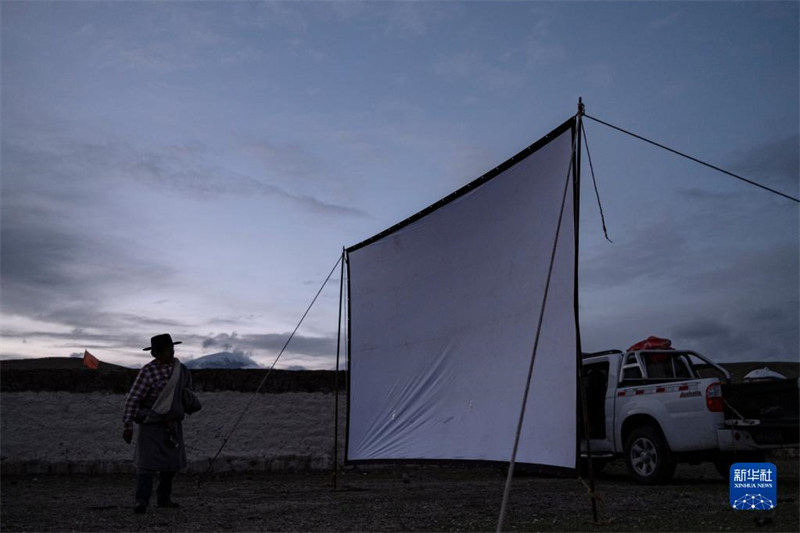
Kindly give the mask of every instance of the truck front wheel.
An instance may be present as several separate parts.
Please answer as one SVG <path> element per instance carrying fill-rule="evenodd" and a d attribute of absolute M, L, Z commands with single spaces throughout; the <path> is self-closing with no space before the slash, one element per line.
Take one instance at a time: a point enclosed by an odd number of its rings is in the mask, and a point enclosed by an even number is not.
<path fill-rule="evenodd" d="M 676 464 L 670 460 L 668 446 L 660 431 L 652 426 L 640 426 L 631 431 L 626 441 L 624 449 L 627 469 L 630 475 L 638 482 L 644 484 L 659 484 L 668 481 L 674 474 Z"/>

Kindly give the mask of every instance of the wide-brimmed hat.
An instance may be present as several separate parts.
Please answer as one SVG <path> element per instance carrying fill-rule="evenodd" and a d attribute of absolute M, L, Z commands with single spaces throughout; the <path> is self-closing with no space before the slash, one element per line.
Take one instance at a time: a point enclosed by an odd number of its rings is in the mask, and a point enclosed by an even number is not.
<path fill-rule="evenodd" d="M 182 343 L 182 341 L 173 342 L 173 341 L 170 335 L 165 333 L 151 337 L 151 346 L 143 349 L 143 351 L 149 351 L 153 350 L 158 351 L 164 348 L 173 346 Z"/>

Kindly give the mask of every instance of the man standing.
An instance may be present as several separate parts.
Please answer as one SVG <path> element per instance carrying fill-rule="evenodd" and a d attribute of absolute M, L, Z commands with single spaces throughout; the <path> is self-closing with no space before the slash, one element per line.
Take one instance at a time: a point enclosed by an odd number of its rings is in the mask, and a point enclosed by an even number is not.
<path fill-rule="evenodd" d="M 158 507 L 175 508 L 179 505 L 171 500 L 173 478 L 178 471 L 185 469 L 186 463 L 182 425 L 183 415 L 199 410 L 199 403 L 191 392 L 191 377 L 188 369 L 174 357 L 174 346 L 182 342 L 173 342 L 169 333 L 151 337 L 151 346 L 143 349 L 151 352 L 155 359 L 144 366 L 138 374 L 126 399 L 123 420 L 123 439 L 129 444 L 133 437 L 133 422 L 139 424 L 135 455 L 135 463 L 137 470 L 137 482 L 134 512 L 141 514 L 145 513 L 150 500 L 155 473 L 159 472 L 159 482 L 157 490 L 157 503 Z"/>

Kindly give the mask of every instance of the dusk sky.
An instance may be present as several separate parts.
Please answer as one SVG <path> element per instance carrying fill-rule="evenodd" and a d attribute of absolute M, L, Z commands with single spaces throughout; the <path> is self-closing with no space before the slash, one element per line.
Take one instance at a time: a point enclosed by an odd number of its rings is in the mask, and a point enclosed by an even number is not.
<path fill-rule="evenodd" d="M 168 332 L 183 343 L 176 353 L 183 361 L 221 351 L 242 353 L 269 367 L 346 246 L 359 242 L 409 216 L 495 167 L 575 114 L 581 96 L 588 114 L 794 196 L 800 196 L 800 6 L 799 2 L 4 2 L 0 4 L 2 28 L 1 358 L 68 356 L 88 350 L 102 361 L 137 367 L 151 360 L 144 348 L 152 335 Z M 800 205 L 671 154 L 586 119 L 588 143 L 611 242 L 604 239 L 588 161 L 584 152 L 580 238 L 580 319 L 583 350 L 623 349 L 651 334 L 670 338 L 676 347 L 696 350 L 718 361 L 797 360 L 800 343 Z M 339 267 L 277 366 L 283 368 L 331 369 L 335 364 L 339 283 Z"/>

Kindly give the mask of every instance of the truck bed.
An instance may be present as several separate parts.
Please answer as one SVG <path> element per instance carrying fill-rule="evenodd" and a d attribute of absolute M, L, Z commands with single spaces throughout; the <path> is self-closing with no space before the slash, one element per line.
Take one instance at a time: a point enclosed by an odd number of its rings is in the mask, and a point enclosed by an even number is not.
<path fill-rule="evenodd" d="M 725 401 L 725 420 L 758 420 L 760 424 L 748 428 L 757 444 L 797 445 L 800 438 L 800 402 L 797 379 L 757 381 L 722 384 L 722 394 Z"/>

